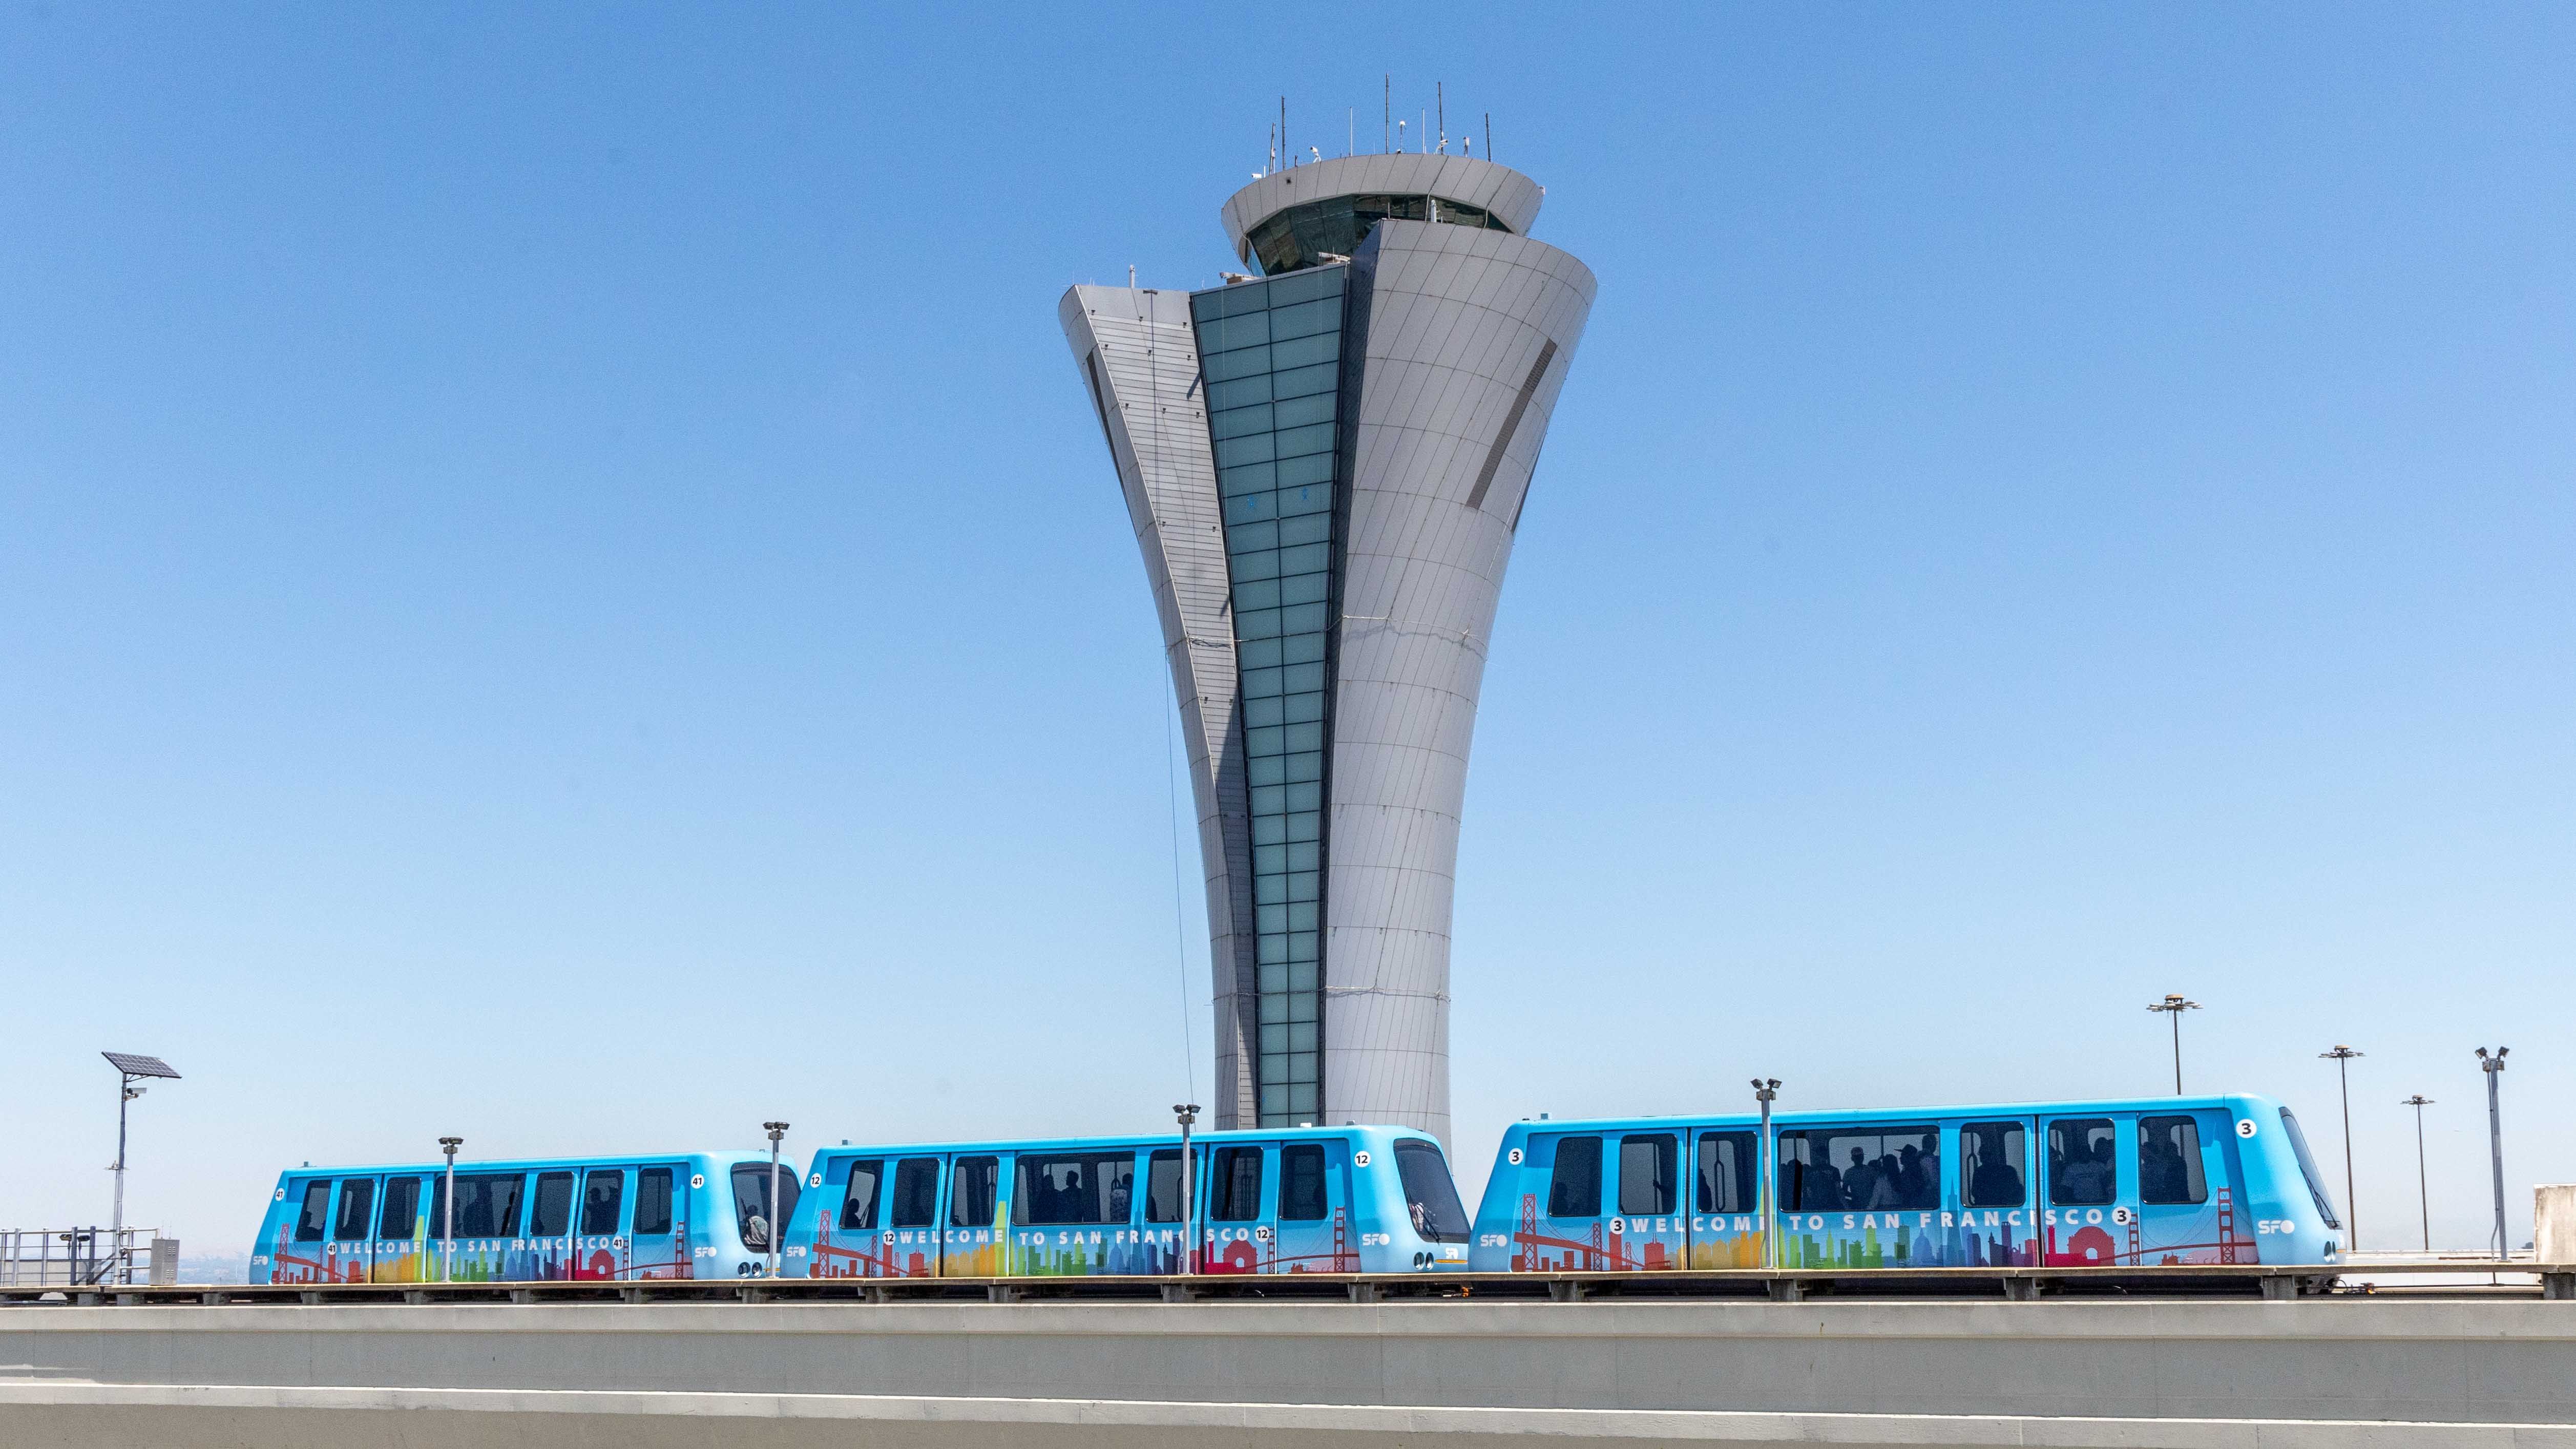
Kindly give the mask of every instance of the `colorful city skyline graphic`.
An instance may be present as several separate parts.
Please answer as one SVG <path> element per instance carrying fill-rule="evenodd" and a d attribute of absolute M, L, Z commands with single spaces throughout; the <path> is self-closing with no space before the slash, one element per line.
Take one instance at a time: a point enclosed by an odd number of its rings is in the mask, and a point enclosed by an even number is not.
<path fill-rule="evenodd" d="M 1785 1214 L 1780 1219 L 1779 1268 L 1838 1269 L 2226 1264 L 2259 1262 L 2257 1243 L 2240 1232 L 2230 1190 L 2221 1186 L 2207 1205 L 2057 1209 L 1971 1209 Z M 1535 1193 L 1521 1197 L 1509 1263 L 1511 1270 L 1545 1272 L 1710 1270 L 1763 1267 L 1764 1240 L 1758 1215 L 1629 1216 L 1564 1220 L 1542 1217 Z"/>

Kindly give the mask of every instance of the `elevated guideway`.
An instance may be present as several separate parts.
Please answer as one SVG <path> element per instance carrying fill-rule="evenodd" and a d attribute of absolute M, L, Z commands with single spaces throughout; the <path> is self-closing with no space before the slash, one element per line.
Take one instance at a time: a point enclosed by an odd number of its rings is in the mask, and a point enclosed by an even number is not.
<path fill-rule="evenodd" d="M 0 1307 L 0 1444 L 60 1449 L 112 1444 L 305 1446 L 696 1445 L 1498 1445 L 1506 1442 L 1985 1445 L 2576 1449 L 2576 1310 L 2527 1288 L 2258 1298 L 2000 1298 L 1320 1301 L 919 1301 L 344 1303 Z"/>

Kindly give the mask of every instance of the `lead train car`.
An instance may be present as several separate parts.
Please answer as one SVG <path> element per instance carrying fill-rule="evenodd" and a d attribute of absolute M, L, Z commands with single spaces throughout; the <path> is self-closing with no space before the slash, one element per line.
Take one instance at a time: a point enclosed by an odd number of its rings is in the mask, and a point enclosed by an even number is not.
<path fill-rule="evenodd" d="M 2293 1113 L 2264 1096 L 2228 1095 L 1973 1107 L 1779 1114 L 1775 1119 L 1781 1269 L 2332 1263 L 2342 1226 Z M 1765 1267 L 1757 1161 L 1758 1117 L 1520 1121 L 1506 1131 L 1479 1210 L 1470 1262 L 1477 1271 L 1618 1271 Z"/>
<path fill-rule="evenodd" d="M 1429 1271 L 1466 1268 L 1469 1225 L 1438 1144 L 1407 1129 L 1350 1125 L 1342 1128 L 1214 1132 L 1192 1138 L 1201 1245 L 1196 1267 L 1184 1266 L 1180 1141 L 1178 1135 L 823 1149 L 813 1158 L 787 1238 L 781 1276 L 865 1278 Z"/>
<path fill-rule="evenodd" d="M 247 1280 L 252 1283 L 375 1283 L 724 1278 L 766 1273 L 770 1161 L 748 1153 L 673 1153 L 617 1157 L 461 1163 L 455 1167 L 455 1242 L 446 1241 L 447 1166 L 443 1163 L 296 1169 L 281 1173 L 255 1243 Z M 798 1195 L 795 1169 L 779 1168 L 780 1196 L 792 1216 Z"/>

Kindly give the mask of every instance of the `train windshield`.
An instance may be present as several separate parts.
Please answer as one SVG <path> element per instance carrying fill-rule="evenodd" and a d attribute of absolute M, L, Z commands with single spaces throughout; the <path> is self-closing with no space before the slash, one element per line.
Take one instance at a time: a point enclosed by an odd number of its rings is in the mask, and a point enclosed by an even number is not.
<path fill-rule="evenodd" d="M 1439 1148 L 1428 1141 L 1410 1139 L 1395 1144 L 1399 1175 L 1416 1232 L 1428 1242 L 1463 1243 L 1470 1239 L 1470 1226 Z"/>
<path fill-rule="evenodd" d="M 2280 1110 L 2282 1122 L 2313 1200 L 2328 1228 L 2340 1229 L 2342 1225 L 2329 1198 L 2320 1173 L 2303 1132 L 2294 1114 L 2286 1106 Z"/>
<path fill-rule="evenodd" d="M 771 1213 L 769 1197 L 773 1168 L 764 1164 L 737 1164 L 732 1171 L 738 1217 L 737 1230 L 746 1248 L 765 1253 L 771 1246 L 771 1228 L 793 1214 L 802 1188 L 795 1168 L 781 1163 L 775 1171 L 783 1213 Z"/>

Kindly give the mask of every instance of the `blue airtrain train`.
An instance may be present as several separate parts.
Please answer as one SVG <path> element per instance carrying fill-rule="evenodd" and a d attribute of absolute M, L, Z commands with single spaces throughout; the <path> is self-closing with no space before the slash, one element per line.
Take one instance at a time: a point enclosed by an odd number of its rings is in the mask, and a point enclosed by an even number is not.
<path fill-rule="evenodd" d="M 280 1176 L 254 1246 L 248 1280 L 253 1283 L 374 1283 L 682 1279 L 755 1275 L 767 1272 L 771 1163 L 755 1153 L 680 1153 L 459 1164 L 454 1168 L 454 1241 L 447 1240 L 449 1168 L 443 1163 L 288 1170 Z M 792 1216 L 797 1202 L 797 1175 L 790 1164 L 778 1170 L 779 1198 Z"/>
<path fill-rule="evenodd" d="M 2342 1226 L 2294 1114 L 2268 1097 L 2225 1095 L 1899 1110 L 1783 1113 L 1773 1119 L 1778 1248 L 1775 1263 L 1766 1263 L 1757 1117 L 1725 1116 L 1519 1121 L 1505 1133 L 1476 1223 L 1471 1265 L 1477 1271 L 1635 1271 L 1743 1268 L 1823 1269 L 2333 1263 Z"/>
<path fill-rule="evenodd" d="M 1407 1128 L 1351 1127 L 1210 1132 L 1193 1138 L 1195 1214 L 1185 1211 L 1178 1135 L 826 1148 L 812 1160 L 785 1242 L 782 1276 L 857 1278 L 1429 1271 L 1467 1267 L 1469 1225 L 1439 1145 Z M 1194 1217 L 1201 1237 L 1195 1263 L 1184 1263 L 1185 1223 Z"/>

